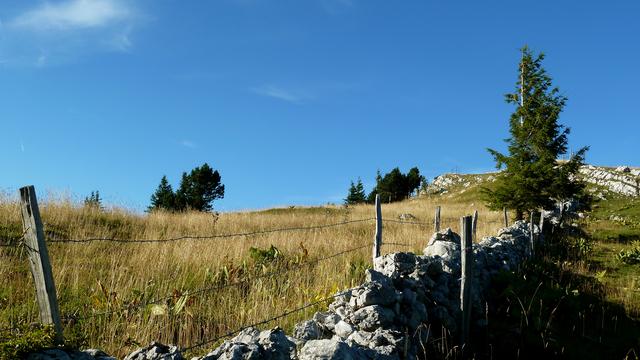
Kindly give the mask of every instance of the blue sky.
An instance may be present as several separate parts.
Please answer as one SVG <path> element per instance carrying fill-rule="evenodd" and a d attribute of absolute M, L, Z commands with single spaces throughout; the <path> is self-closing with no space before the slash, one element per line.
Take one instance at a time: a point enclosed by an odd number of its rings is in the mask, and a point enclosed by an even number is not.
<path fill-rule="evenodd" d="M 151 0 L 103 0 L 0 1 L 0 188 L 13 192 L 20 186 L 33 183 L 39 191 L 69 192 L 81 198 L 97 188 L 107 202 L 143 210 L 164 173 L 176 187 L 181 173 L 206 162 L 221 172 L 227 195 L 214 206 L 225 211 L 285 205 L 341 202 L 352 179 L 362 178 L 369 191 L 379 168 L 383 173 L 398 165 L 403 172 L 416 165 L 429 179 L 441 173 L 487 171 L 494 167 L 486 147 L 503 148 L 511 107 L 503 102 L 503 94 L 514 89 L 520 48 L 525 44 L 547 54 L 545 67 L 569 100 L 560 122 L 572 128 L 570 143 L 574 147 L 590 145 L 587 161 L 597 165 L 640 165 L 640 65 L 640 1 L 523 1 L 231 0 L 203 1 Z"/>

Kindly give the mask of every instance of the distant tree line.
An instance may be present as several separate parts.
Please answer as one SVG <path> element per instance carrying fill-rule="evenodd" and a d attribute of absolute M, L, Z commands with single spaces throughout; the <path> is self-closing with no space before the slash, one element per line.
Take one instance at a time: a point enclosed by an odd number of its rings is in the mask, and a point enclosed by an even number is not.
<path fill-rule="evenodd" d="M 407 198 L 413 193 L 426 184 L 426 180 L 424 176 L 420 175 L 419 169 L 416 167 L 411 168 L 405 175 L 396 167 L 383 176 L 379 170 L 377 173 L 375 186 L 367 196 L 360 177 L 355 184 L 352 180 L 347 195 L 343 202 L 348 205 L 363 203 L 374 203 L 376 195 L 380 195 L 381 201 L 388 202 L 394 202 L 403 200 Z"/>
<path fill-rule="evenodd" d="M 172 211 L 184 211 L 188 210 L 203 211 L 211 211 L 213 208 L 213 200 L 224 198 L 225 187 L 221 182 L 221 177 L 218 171 L 213 169 L 206 163 L 201 166 L 193 169 L 188 173 L 183 172 L 178 190 L 174 191 L 166 176 L 163 176 L 158 187 L 151 197 L 151 203 L 147 211 L 161 210 Z"/>

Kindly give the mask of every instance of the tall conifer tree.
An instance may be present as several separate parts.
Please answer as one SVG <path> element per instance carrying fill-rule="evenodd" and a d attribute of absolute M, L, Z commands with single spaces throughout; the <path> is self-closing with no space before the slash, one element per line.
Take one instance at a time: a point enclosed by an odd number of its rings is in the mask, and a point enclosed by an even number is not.
<path fill-rule="evenodd" d="M 520 74 L 515 92 L 506 94 L 506 102 L 517 106 L 510 118 L 510 137 L 505 140 L 508 144 L 508 156 L 492 149 L 487 149 L 494 158 L 498 169 L 505 169 L 500 173 L 493 189 L 484 189 L 489 208 L 498 209 L 504 207 L 515 210 L 517 218 L 522 218 L 524 213 L 541 207 L 549 208 L 556 202 L 582 195 L 584 184 L 575 176 L 589 147 L 582 148 L 571 156 L 570 160 L 564 162 L 558 161 L 559 157 L 567 152 L 568 136 L 570 129 L 558 123 L 559 116 L 565 105 L 567 98 L 561 94 L 558 88 L 552 86 L 551 78 L 542 67 L 544 53 L 534 56 L 529 48 L 525 46 L 522 50 L 522 57 L 519 67 Z"/>
<path fill-rule="evenodd" d="M 156 210 L 160 209 L 172 211 L 175 210 L 176 204 L 175 194 L 173 190 L 166 177 L 167 176 L 163 176 L 158 187 L 154 193 L 151 197 L 151 204 L 148 209 L 148 211 Z"/>
<path fill-rule="evenodd" d="M 344 201 L 345 205 L 351 205 L 356 204 L 363 203 L 367 200 L 363 184 L 359 177 L 357 183 L 351 182 L 348 194 Z"/>

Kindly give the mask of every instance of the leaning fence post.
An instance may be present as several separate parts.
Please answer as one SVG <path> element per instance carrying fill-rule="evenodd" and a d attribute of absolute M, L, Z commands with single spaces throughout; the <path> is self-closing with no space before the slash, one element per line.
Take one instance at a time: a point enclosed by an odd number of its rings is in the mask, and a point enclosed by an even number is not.
<path fill-rule="evenodd" d="M 534 222 L 534 212 L 533 209 L 530 213 L 530 221 L 529 225 L 530 237 L 530 251 L 531 257 L 534 257 L 535 251 Z"/>
<path fill-rule="evenodd" d="M 24 233 L 24 241 L 33 278 L 36 289 L 36 294 L 41 320 L 43 324 L 53 324 L 56 336 L 56 343 L 62 343 L 63 339 L 55 286 L 46 243 L 35 190 L 33 186 L 20 187 L 21 208 Z"/>
<path fill-rule="evenodd" d="M 461 280 L 460 303 L 460 307 L 462 314 L 461 339 L 462 346 L 469 341 L 469 333 L 471 314 L 471 296 L 473 273 L 474 264 L 472 244 L 472 216 L 465 216 L 461 218 Z"/>
<path fill-rule="evenodd" d="M 505 207 L 503 207 L 504 223 L 505 227 L 508 227 L 509 225 L 508 219 L 508 215 L 507 208 Z"/>
<path fill-rule="evenodd" d="M 473 239 L 476 239 L 477 230 L 478 212 L 479 211 L 475 210 L 473 215 L 472 226 Z"/>
<path fill-rule="evenodd" d="M 435 214 L 434 225 L 435 232 L 439 232 L 440 230 L 440 217 L 441 207 L 439 206 L 437 206 L 435 210 Z"/>
<path fill-rule="evenodd" d="M 374 239 L 373 249 L 372 254 L 373 260 L 380 256 L 380 252 L 382 241 L 382 216 L 381 211 L 380 196 L 376 195 L 375 201 L 376 213 L 376 231 Z"/>

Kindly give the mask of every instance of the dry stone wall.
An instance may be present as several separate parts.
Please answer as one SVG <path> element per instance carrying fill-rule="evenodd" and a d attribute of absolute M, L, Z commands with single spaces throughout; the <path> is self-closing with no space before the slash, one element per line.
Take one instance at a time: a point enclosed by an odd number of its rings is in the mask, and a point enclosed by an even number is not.
<path fill-rule="evenodd" d="M 460 319 L 460 237 L 450 229 L 445 229 L 431 238 L 422 255 L 407 253 L 393 253 L 376 258 L 374 268 L 366 271 L 366 280 L 362 285 L 345 291 L 330 304 L 327 311 L 316 313 L 313 318 L 297 324 L 291 337 L 287 336 L 279 329 L 261 331 L 248 329 L 198 360 L 265 359 L 415 359 L 419 350 L 419 344 L 429 336 L 428 324 L 445 326 L 453 335 L 457 332 Z M 497 236 L 485 238 L 473 247 L 475 262 L 475 279 L 472 294 L 475 326 L 483 326 L 484 299 L 492 277 L 501 271 L 510 271 L 518 267 L 530 254 L 529 223 L 517 222 L 512 226 L 501 230 Z"/>

